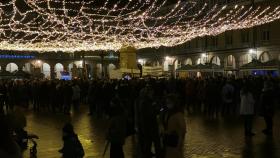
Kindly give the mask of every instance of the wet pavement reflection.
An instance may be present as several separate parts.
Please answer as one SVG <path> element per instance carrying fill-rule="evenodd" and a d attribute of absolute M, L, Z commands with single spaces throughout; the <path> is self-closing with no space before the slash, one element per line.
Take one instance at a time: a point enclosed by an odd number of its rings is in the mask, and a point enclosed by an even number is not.
<path fill-rule="evenodd" d="M 244 138 L 242 120 L 238 117 L 228 119 L 210 120 L 199 115 L 186 116 L 187 120 L 187 135 L 185 141 L 185 157 L 188 158 L 265 158 L 280 158 L 280 122 L 279 115 L 276 115 L 275 120 L 274 137 L 267 137 L 261 132 L 265 125 L 263 120 L 261 117 L 257 117 L 254 124 L 254 131 L 257 135 L 251 138 Z M 62 146 L 62 128 L 64 124 L 70 120 L 73 124 L 76 132 L 84 147 L 86 158 L 101 158 L 106 144 L 105 138 L 108 121 L 105 119 L 99 119 L 94 117 L 88 116 L 86 107 L 82 107 L 81 111 L 74 112 L 69 116 L 61 114 L 41 113 L 35 113 L 31 111 L 27 112 L 26 114 L 28 122 L 27 128 L 28 132 L 37 134 L 40 138 L 37 142 L 38 144 L 38 158 L 58 158 L 62 156 L 57 152 Z M 137 158 L 136 141 L 135 137 L 128 137 L 124 148 L 126 158 Z M 25 158 L 29 158 L 28 150 L 25 154 Z M 109 149 L 106 153 L 105 157 L 109 157 Z"/>

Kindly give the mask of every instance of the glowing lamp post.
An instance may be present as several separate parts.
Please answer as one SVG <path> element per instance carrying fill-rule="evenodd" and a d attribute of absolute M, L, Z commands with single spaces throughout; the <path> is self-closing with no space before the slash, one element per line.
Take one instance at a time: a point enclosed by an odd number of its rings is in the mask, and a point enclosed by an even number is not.
<path fill-rule="evenodd" d="M 252 59 L 255 60 L 257 59 L 257 50 L 255 49 L 251 49 L 249 50 L 249 54 L 250 54 Z"/>

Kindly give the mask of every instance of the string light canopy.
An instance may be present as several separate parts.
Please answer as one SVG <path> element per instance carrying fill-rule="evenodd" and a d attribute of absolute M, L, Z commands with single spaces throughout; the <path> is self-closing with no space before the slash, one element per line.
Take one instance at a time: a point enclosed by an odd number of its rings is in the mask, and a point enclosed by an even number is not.
<path fill-rule="evenodd" d="M 124 45 L 131 45 L 138 49 L 152 47 L 158 47 L 163 46 L 170 47 L 184 43 L 197 37 L 218 35 L 228 30 L 243 29 L 265 24 L 280 19 L 280 6 L 270 6 L 266 5 L 252 6 L 224 6 L 214 5 L 211 7 L 206 3 L 202 4 L 196 1 L 184 1 L 178 0 L 172 5 L 168 4 L 167 0 L 123 0 L 115 1 L 109 0 L 105 1 L 93 0 L 2 0 L 0 3 L 0 49 L 4 50 L 31 51 L 37 51 L 41 52 L 50 51 L 59 51 L 68 52 L 83 51 L 106 50 L 118 50 Z"/>

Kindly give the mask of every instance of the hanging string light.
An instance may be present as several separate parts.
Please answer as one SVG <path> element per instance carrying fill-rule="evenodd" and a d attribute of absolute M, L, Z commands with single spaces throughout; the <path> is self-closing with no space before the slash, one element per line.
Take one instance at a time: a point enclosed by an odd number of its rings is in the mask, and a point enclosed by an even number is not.
<path fill-rule="evenodd" d="M 118 50 L 124 45 L 131 45 L 138 49 L 150 47 L 158 47 L 162 46 L 171 47 L 177 45 L 182 44 L 195 38 L 207 35 L 214 36 L 229 30 L 242 29 L 248 28 L 268 23 L 280 19 L 280 6 L 259 6 L 255 7 L 247 6 L 222 6 L 214 5 L 211 9 L 207 3 L 203 4 L 193 1 L 184 1 L 178 0 L 174 5 L 168 5 L 167 0 L 126 0 L 125 4 L 123 0 L 115 1 L 107 0 L 102 3 L 97 0 L 23 0 L 19 4 L 18 0 L 10 0 L 12 1 L 0 2 L 0 49 L 5 50 L 27 50 L 43 52 L 46 51 L 61 51 L 66 52 L 83 51 L 106 50 Z"/>

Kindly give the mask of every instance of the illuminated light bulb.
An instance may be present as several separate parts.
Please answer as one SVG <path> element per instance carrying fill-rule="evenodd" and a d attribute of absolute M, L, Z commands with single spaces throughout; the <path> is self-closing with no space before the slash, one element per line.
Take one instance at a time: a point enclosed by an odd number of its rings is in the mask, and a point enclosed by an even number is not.
<path fill-rule="evenodd" d="M 97 8 L 91 6 L 95 6 L 96 0 L 81 1 L 75 0 L 27 0 L 26 3 L 31 9 L 23 12 L 15 5 L 16 0 L 13 0 L 6 3 L 0 3 L 0 49 L 9 50 L 26 50 L 43 52 L 46 51 L 61 51 L 68 52 L 83 51 L 106 50 L 118 50 L 125 44 L 130 44 L 138 49 L 150 47 L 158 48 L 161 46 L 171 47 L 177 45 L 182 44 L 195 38 L 207 35 L 211 36 L 220 34 L 228 30 L 243 29 L 268 23 L 280 19 L 280 10 L 279 6 L 258 7 L 240 6 L 236 5 L 232 8 L 225 6 L 220 7 L 216 5 L 209 9 L 206 2 L 197 12 L 192 12 L 200 3 L 195 1 L 189 2 L 183 2 L 178 0 L 176 4 L 166 7 L 166 0 L 161 3 L 157 0 L 144 2 L 137 0 L 131 0 L 124 6 L 119 5 L 120 0 L 109 7 L 110 0 L 104 1 L 103 6 Z M 7 12 L 5 8 L 13 7 L 13 11 Z M 68 8 L 69 5 L 75 5 L 78 9 Z M 75 12 L 75 16 L 67 15 Z M 57 4 L 57 8 L 53 4 Z"/>

